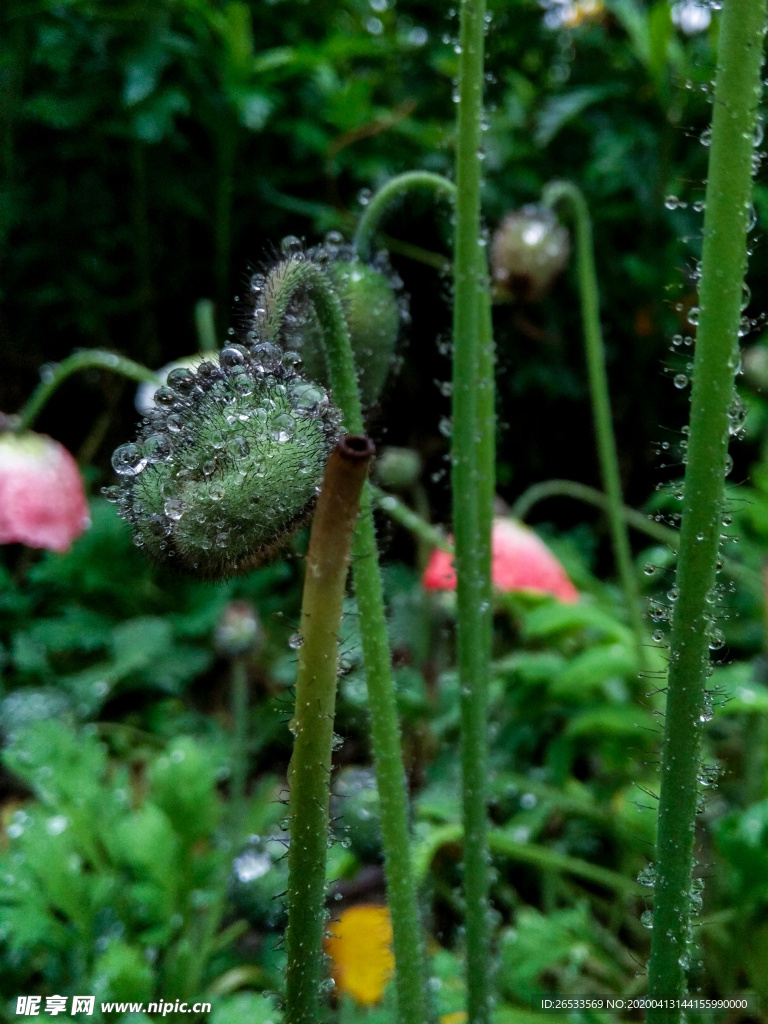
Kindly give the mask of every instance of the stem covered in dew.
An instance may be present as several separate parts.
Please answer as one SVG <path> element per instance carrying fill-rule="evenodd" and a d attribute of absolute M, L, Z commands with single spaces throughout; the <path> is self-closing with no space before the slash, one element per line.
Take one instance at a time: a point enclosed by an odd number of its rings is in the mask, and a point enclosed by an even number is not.
<path fill-rule="evenodd" d="M 464 882 L 466 910 L 467 1002 L 470 1024 L 488 1024 L 490 1005 L 486 784 L 487 770 L 487 730 L 486 713 L 491 639 L 490 544 L 493 490 L 492 369 L 486 263 L 480 237 L 480 161 L 485 18 L 485 0 L 462 0 L 461 10 L 456 175 L 457 188 L 454 263 L 452 490 L 456 557 L 458 615 L 458 663 L 461 700 L 464 842 Z"/>
<path fill-rule="evenodd" d="M 353 542 L 353 576 L 367 684 L 373 752 L 381 810 L 381 823 L 388 901 L 392 920 L 399 1021 L 403 1024 L 423 1024 L 427 1020 L 419 917 L 409 843 L 407 791 L 379 565 L 370 485 L 366 480 L 360 502 L 360 513 Z M 265 287 L 266 335 L 275 339 L 296 289 L 306 288 L 323 329 L 323 338 L 335 402 L 343 412 L 346 429 L 362 434 L 363 418 L 350 339 L 340 300 L 323 272 L 306 259 L 295 257 L 277 266 Z"/>
<path fill-rule="evenodd" d="M 648 989 L 650 996 L 681 996 L 685 993 L 691 911 L 691 882 L 701 736 L 709 661 L 708 640 L 712 623 L 712 606 L 707 602 L 715 583 L 723 508 L 728 439 L 728 408 L 732 399 L 746 259 L 746 236 L 752 180 L 752 158 L 765 22 L 765 0 L 729 0 L 722 9 L 707 184 L 703 250 L 699 291 L 700 313 L 694 364 L 687 466 L 676 580 L 678 593 L 672 629 L 659 807 L 654 913 Z M 670 1024 L 681 1019 L 679 1011 L 649 1010 L 648 1022 Z"/>
<path fill-rule="evenodd" d="M 580 189 L 571 182 L 559 181 L 551 184 L 543 191 L 543 203 L 553 208 L 559 203 L 568 203 L 575 223 L 578 280 L 586 356 L 597 446 L 612 538 L 614 555 L 629 618 L 636 639 L 640 664 L 644 662 L 643 641 L 644 634 L 642 614 L 627 527 L 622 513 L 623 500 L 616 442 L 613 429 L 603 341 L 600 320 L 598 284 L 595 263 L 591 220 L 587 203 Z"/>
<path fill-rule="evenodd" d="M 134 361 L 103 350 L 90 349 L 74 353 L 51 369 L 50 376 L 39 384 L 20 412 L 16 429 L 20 431 L 30 429 L 35 420 L 58 387 L 74 372 L 90 368 L 100 368 L 107 369 L 138 382 L 151 382 L 161 386 L 162 382 L 153 371 Z"/>
<path fill-rule="evenodd" d="M 242 655 L 231 660 L 231 688 L 232 712 L 234 727 L 231 784 L 232 820 L 232 839 L 235 849 L 241 840 L 246 807 L 246 784 L 248 765 L 248 679 L 246 659 Z"/>
<path fill-rule="evenodd" d="M 372 242 L 380 221 L 390 204 L 414 188 L 431 188 L 437 196 L 442 195 L 452 199 L 456 196 L 456 186 L 448 179 L 436 173 L 424 171 L 412 171 L 398 175 L 391 179 L 372 197 L 360 218 L 354 240 L 355 248 L 360 259 L 364 261 L 369 259 Z"/>
<path fill-rule="evenodd" d="M 338 659 L 338 639 L 352 540 L 362 489 L 374 447 L 365 436 L 346 436 L 329 457 L 315 514 L 307 556 L 300 629 L 304 640 L 299 652 L 294 716 L 290 726 L 295 738 L 289 773 L 290 798 L 289 805 L 291 840 L 288 853 L 289 866 L 286 997 L 287 1024 L 315 1024 L 320 1018 L 320 993 L 324 974 L 322 944 L 325 921 L 325 882 L 328 836 L 331 762 Z"/>

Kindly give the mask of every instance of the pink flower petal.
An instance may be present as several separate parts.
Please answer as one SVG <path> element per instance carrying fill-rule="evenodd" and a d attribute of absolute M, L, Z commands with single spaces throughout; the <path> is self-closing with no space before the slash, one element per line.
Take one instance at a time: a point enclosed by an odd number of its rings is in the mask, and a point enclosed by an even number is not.
<path fill-rule="evenodd" d="M 79 470 L 73 457 L 63 446 L 49 437 L 31 432 L 18 435 L 11 432 L 0 433 L 0 544 L 22 543 L 28 546 L 63 552 L 90 524 L 88 507 Z"/>
<path fill-rule="evenodd" d="M 507 518 L 498 518 L 494 521 L 492 535 L 492 580 L 495 587 L 502 592 L 525 591 L 551 594 L 567 604 L 578 600 L 579 594 L 559 561 L 534 531 L 513 519 Z M 422 577 L 422 585 L 429 590 L 454 590 L 457 582 L 452 555 L 437 549 L 432 554 Z"/>

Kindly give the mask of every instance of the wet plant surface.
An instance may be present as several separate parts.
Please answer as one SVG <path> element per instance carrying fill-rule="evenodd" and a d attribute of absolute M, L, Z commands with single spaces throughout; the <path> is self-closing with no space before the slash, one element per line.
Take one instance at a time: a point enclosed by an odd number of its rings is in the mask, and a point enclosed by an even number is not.
<path fill-rule="evenodd" d="M 179 1011 L 220 1024 L 423 1024 L 532 1024 L 535 994 L 768 999 L 768 668 L 764 579 L 768 534 L 768 346 L 766 342 L 761 3 L 508 3 L 325 2 L 128 3 L 14 6 L 0 15 L 0 353 L 0 817 L 0 1018 L 16 1018 L 37 995 L 41 1014 L 91 994 L 94 1018 L 136 1024 Z M 350 490 L 331 470 L 345 443 L 375 456 Z M 584 1008 L 579 1021 L 642 1019 L 642 1014 Z M 681 1012 L 666 1006 L 647 1019 L 677 1024 Z M 733 1007 L 728 1020 L 761 1020 L 760 1012 Z"/>

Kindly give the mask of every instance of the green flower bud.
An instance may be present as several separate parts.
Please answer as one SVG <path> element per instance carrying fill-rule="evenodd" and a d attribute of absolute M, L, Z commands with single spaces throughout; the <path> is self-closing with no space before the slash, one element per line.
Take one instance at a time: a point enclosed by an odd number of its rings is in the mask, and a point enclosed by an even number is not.
<path fill-rule="evenodd" d="M 491 264 L 492 278 L 497 299 L 539 301 L 568 262 L 570 254 L 570 237 L 567 229 L 562 226 L 547 206 L 527 205 L 506 215 L 493 237 L 491 251 Z"/>
<path fill-rule="evenodd" d="M 397 295 L 403 284 L 389 267 L 385 253 L 380 253 L 370 265 L 357 259 L 351 246 L 340 244 L 341 236 L 331 231 L 323 245 L 307 251 L 306 258 L 323 267 L 342 303 L 357 368 L 362 406 L 370 406 L 379 399 L 392 366 L 401 323 L 408 320 L 408 306 L 406 297 Z M 283 327 L 282 338 L 284 346 L 299 353 L 303 362 L 303 374 L 329 388 L 330 383 L 320 324 L 310 303 L 298 301 Z M 272 272 L 279 275 L 279 266 Z"/>
<path fill-rule="evenodd" d="M 167 385 L 156 390 L 154 408 L 144 420 L 136 442 L 118 447 L 111 460 L 122 482 L 112 495 L 122 516 L 133 525 L 134 543 L 159 563 L 209 579 L 221 579 L 252 568 L 274 553 L 306 519 L 312 508 L 328 456 L 338 436 L 340 417 L 323 388 L 298 375 L 274 344 L 258 344 L 249 349 L 239 345 L 227 346 L 217 357 L 192 368 L 179 367 L 169 374 Z"/>
<path fill-rule="evenodd" d="M 394 490 L 401 490 L 412 486 L 418 482 L 423 468 L 421 457 L 417 451 L 410 449 L 391 446 L 383 449 L 376 462 L 376 475 L 382 485 Z"/>

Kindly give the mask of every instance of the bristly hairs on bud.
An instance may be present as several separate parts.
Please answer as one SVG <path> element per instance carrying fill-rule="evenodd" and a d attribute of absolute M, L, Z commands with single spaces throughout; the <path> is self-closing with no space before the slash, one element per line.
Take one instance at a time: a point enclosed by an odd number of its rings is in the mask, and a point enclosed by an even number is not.
<path fill-rule="evenodd" d="M 123 445 L 114 452 L 112 462 L 122 484 L 107 491 L 122 516 L 133 525 L 134 543 L 160 564 L 204 578 L 221 579 L 253 568 L 277 551 L 306 520 L 312 508 L 328 456 L 338 436 L 341 416 L 322 387 L 301 377 L 276 346 L 263 341 L 248 347 L 233 343 L 195 369 L 179 368 L 170 373 L 167 384 L 155 393 L 156 407 L 144 418 L 135 443 Z"/>
<path fill-rule="evenodd" d="M 299 264 L 309 264 L 323 272 L 341 302 L 354 356 L 362 406 L 368 408 L 379 399 L 392 367 L 401 326 L 410 320 L 408 297 L 402 291 L 402 282 L 390 266 L 386 251 L 380 251 L 368 262 L 359 259 L 352 244 L 346 243 L 338 232 L 330 231 L 322 244 L 303 251 L 300 241 L 291 236 L 283 241 L 283 258 L 263 273 L 253 273 L 242 305 L 241 316 L 245 344 L 253 343 L 266 330 L 269 340 L 279 342 L 287 353 L 294 352 L 306 377 L 330 389 L 331 379 L 322 326 L 319 319 L 309 281 L 295 282 L 296 276 L 305 277 L 306 271 Z"/>

